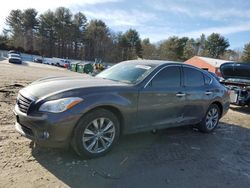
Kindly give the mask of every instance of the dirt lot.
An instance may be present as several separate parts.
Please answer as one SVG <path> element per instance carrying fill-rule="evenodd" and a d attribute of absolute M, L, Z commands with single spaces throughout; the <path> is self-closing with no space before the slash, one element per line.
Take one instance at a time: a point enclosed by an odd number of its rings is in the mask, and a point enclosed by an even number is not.
<path fill-rule="evenodd" d="M 203 134 L 189 127 L 184 127 L 164 130 L 157 133 L 158 134 L 143 133 L 132 135 L 122 137 L 118 145 L 107 155 L 101 158 L 90 160 L 85 160 L 81 159 L 70 150 L 60 150 L 35 147 L 31 141 L 19 135 L 14 129 L 14 125 L 15 119 L 12 111 L 18 90 L 30 83 L 32 81 L 41 77 L 63 75 L 80 75 L 57 67 L 28 63 L 21 65 L 16 65 L 10 64 L 5 61 L 0 61 L 0 172 L 0 187 L 179 187 L 250 187 L 250 109 L 244 108 L 232 107 L 227 115 L 221 119 L 218 129 L 213 134 Z"/>

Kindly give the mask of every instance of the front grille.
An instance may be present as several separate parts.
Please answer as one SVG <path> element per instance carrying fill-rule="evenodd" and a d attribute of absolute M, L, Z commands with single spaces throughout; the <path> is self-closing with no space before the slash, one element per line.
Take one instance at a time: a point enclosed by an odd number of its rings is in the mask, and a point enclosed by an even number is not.
<path fill-rule="evenodd" d="M 33 100 L 27 97 L 25 97 L 19 93 L 17 99 L 17 105 L 20 111 L 27 114 L 28 108 L 29 110 L 30 104 L 31 104 Z"/>

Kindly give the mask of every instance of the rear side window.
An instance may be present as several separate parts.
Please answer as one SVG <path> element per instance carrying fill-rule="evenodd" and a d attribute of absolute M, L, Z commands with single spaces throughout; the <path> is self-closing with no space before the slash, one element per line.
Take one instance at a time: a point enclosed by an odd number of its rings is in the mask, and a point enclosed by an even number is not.
<path fill-rule="evenodd" d="M 208 85 L 210 84 L 211 80 L 211 78 L 205 74 L 204 73 L 205 84 Z"/>
<path fill-rule="evenodd" d="M 180 67 L 176 66 L 170 66 L 160 71 L 155 77 L 152 81 L 152 86 L 157 88 L 174 87 L 179 87 L 181 84 L 181 72 Z"/>
<path fill-rule="evenodd" d="M 204 80 L 203 73 L 200 71 L 193 68 L 185 67 L 183 67 L 184 75 L 184 85 L 190 87 L 194 87 L 203 86 L 204 84 Z"/>

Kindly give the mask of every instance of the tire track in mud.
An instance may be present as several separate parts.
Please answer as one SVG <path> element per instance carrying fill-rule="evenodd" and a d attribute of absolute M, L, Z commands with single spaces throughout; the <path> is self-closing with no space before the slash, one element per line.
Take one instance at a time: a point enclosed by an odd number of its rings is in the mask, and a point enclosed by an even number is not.
<path fill-rule="evenodd" d="M 237 128 L 233 128 L 229 125 L 221 123 L 217 130 L 211 134 L 204 134 L 199 132 L 189 131 L 184 128 L 176 133 L 162 134 L 149 146 L 141 151 L 140 155 L 136 156 L 132 169 L 142 169 L 146 166 L 149 168 L 159 167 L 163 165 L 169 165 L 172 163 L 194 163 L 194 166 L 188 166 L 188 170 L 193 171 L 193 167 L 195 167 L 197 171 L 206 171 L 210 169 L 227 169 L 231 168 L 233 172 L 234 172 L 242 168 L 245 173 L 250 173 L 250 133 L 248 132 L 242 133 L 242 130 Z"/>
<path fill-rule="evenodd" d="M 6 85 L 4 86 L 0 86 L 0 108 L 1 110 L 3 105 L 4 106 L 3 102 L 4 103 L 7 103 L 9 105 L 13 104 L 15 102 L 15 98 L 18 92 L 18 90 L 19 90 L 24 87 L 24 85 L 15 83 L 15 84 Z"/>

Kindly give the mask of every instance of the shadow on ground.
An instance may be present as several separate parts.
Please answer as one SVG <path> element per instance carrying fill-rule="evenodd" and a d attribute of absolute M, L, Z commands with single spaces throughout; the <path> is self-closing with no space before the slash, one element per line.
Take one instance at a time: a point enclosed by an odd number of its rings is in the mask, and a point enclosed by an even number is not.
<path fill-rule="evenodd" d="M 230 108 L 231 110 L 243 113 L 249 115 L 250 113 L 250 106 L 243 106 L 245 107 L 237 106 L 232 106 L 231 104 Z"/>
<path fill-rule="evenodd" d="M 211 134 L 204 134 L 194 130 L 189 127 L 182 127 L 163 130 L 156 134 L 148 133 L 143 133 L 125 136 L 122 137 L 119 144 L 115 146 L 113 150 L 105 156 L 100 158 L 88 160 L 81 159 L 72 151 L 67 151 L 36 148 L 32 150 L 33 155 L 39 163 L 67 185 L 71 187 L 167 187 L 202 187 L 232 187 L 249 187 L 250 183 L 250 130 L 239 126 L 221 123 L 215 132 Z"/>

